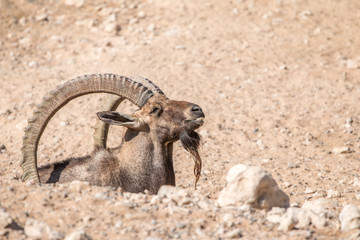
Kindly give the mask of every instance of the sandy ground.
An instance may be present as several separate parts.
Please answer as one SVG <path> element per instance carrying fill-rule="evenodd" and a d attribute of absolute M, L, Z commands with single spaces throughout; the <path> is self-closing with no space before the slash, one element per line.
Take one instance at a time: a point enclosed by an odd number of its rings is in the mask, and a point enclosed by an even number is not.
<path fill-rule="evenodd" d="M 91 199 L 91 191 L 73 196 L 80 201 L 62 200 L 60 192 L 67 186 L 29 186 L 18 180 L 22 172 L 20 166 L 23 130 L 37 105 L 46 93 L 70 78 L 91 73 L 114 73 L 127 76 L 144 76 L 152 80 L 172 99 L 191 101 L 200 105 L 206 114 L 206 123 L 199 131 L 203 137 L 202 152 L 204 167 L 197 192 L 215 200 L 225 184 L 225 176 L 230 167 L 239 163 L 261 166 L 270 172 L 284 191 L 288 194 L 293 205 L 301 205 L 307 200 L 322 197 L 330 198 L 339 204 L 339 209 L 349 203 L 360 206 L 360 138 L 359 133 L 360 67 L 359 2 L 349 0 L 339 1 L 287 1 L 283 0 L 271 1 L 169 1 L 88 1 L 54 0 L 50 1 L 0 0 L 0 143 L 6 147 L 0 151 L 0 206 L 6 209 L 22 229 L 28 217 L 44 221 L 64 234 L 86 222 L 79 220 L 90 211 L 95 217 L 86 232 L 95 239 L 128 236 L 142 239 L 149 235 L 140 227 L 149 223 L 154 215 L 165 226 L 171 222 L 167 218 L 182 219 L 181 215 L 169 216 L 160 210 L 151 214 L 131 209 L 136 235 L 116 234 L 113 212 L 124 214 L 125 208 L 113 209 Z M 50 123 L 41 140 L 38 153 L 40 165 L 74 156 L 81 156 L 91 152 L 93 143 L 92 138 L 95 116 L 106 96 L 101 94 L 78 98 L 59 111 Z M 193 163 L 186 151 L 177 143 L 174 152 L 177 186 L 193 191 Z M 296 233 L 284 233 L 260 223 L 248 223 L 238 225 L 248 238 L 296 238 Z M 338 229 L 313 230 L 313 236 L 324 239 L 335 238 L 340 234 Z M 110 146 L 119 144 L 120 129 L 111 128 Z M 21 230 L 10 230 L 2 238 L 26 238 Z M 180 237 L 202 239 L 193 228 L 184 227 L 188 234 Z M 183 219 L 194 223 L 205 216 L 192 212 Z M 127 102 L 121 106 L 121 111 L 131 113 L 135 108 Z M 209 223 L 209 228 L 217 227 L 216 215 Z M 173 238 L 166 231 L 157 236 L 164 239 Z M 123 198 L 116 191 L 105 189 L 117 198 Z M 45 197 L 53 194 L 47 204 L 41 203 Z M 68 214 L 59 222 L 58 218 L 64 210 Z M 92 192 L 102 191 L 98 188 L 91 188 Z"/>

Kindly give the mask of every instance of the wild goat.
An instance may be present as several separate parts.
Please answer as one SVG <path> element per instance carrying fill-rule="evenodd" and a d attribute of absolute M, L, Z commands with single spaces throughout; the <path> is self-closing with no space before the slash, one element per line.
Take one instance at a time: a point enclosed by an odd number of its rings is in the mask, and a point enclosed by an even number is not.
<path fill-rule="evenodd" d="M 196 177 L 195 185 L 200 176 L 201 166 L 201 161 L 198 151 L 200 137 L 194 130 L 202 126 L 205 115 L 198 105 L 184 101 L 177 101 L 168 99 L 161 90 L 148 79 L 140 78 L 133 79 L 112 74 L 94 74 L 76 78 L 67 82 L 48 94 L 34 112 L 25 131 L 22 150 L 23 154 L 21 165 L 23 172 L 22 179 L 49 183 L 77 180 L 86 181 L 94 185 L 120 187 L 123 191 L 136 192 L 141 192 L 147 189 L 151 193 L 156 194 L 161 185 L 175 185 L 175 178 L 172 155 L 173 143 L 180 139 L 183 147 L 193 155 L 195 160 L 194 173 Z M 57 111 L 74 98 L 87 94 L 102 92 L 113 94 L 117 97 L 112 98 L 107 107 L 107 111 L 96 113 L 100 120 L 94 133 L 95 146 L 91 155 L 79 158 L 68 159 L 64 161 L 37 168 L 37 149 L 40 138 L 47 124 Z M 122 142 L 119 148 L 111 149 L 106 148 L 107 135 L 109 124 L 122 126 L 127 128 L 122 137 Z M 118 106 L 126 98 L 141 108 L 130 115 L 114 112 Z"/>

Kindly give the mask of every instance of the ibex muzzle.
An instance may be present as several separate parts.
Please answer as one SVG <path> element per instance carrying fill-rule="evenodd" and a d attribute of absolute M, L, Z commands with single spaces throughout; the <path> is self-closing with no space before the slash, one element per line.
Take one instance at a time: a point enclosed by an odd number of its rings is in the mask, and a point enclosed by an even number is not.
<path fill-rule="evenodd" d="M 194 173 L 196 177 L 195 185 L 200 176 L 201 168 L 201 160 L 198 150 L 201 137 L 194 131 L 203 124 L 205 115 L 198 105 L 184 101 L 169 100 L 160 89 L 150 81 L 140 77 L 133 79 L 112 74 L 82 76 L 69 81 L 50 93 L 37 108 L 25 131 L 23 149 L 23 159 L 21 163 L 24 172 L 22 180 L 32 179 L 37 182 L 65 182 L 75 180 L 87 181 L 94 185 L 120 187 L 125 191 L 136 192 L 142 192 L 146 189 L 155 194 L 162 185 L 175 185 L 175 178 L 172 155 L 173 143 L 179 139 L 186 150 L 190 152 L 195 160 Z M 94 133 L 95 147 L 91 155 L 80 158 L 66 160 L 62 162 L 48 165 L 37 169 L 37 149 L 39 140 L 47 124 L 55 113 L 62 107 L 71 100 L 81 95 L 103 92 L 118 95 L 107 103 L 105 111 L 98 113 L 99 122 Z M 127 128 L 122 137 L 121 147 L 114 149 L 107 149 L 106 144 L 109 125 L 119 125 Z M 123 99 L 128 99 L 141 108 L 131 115 L 114 112 Z"/>

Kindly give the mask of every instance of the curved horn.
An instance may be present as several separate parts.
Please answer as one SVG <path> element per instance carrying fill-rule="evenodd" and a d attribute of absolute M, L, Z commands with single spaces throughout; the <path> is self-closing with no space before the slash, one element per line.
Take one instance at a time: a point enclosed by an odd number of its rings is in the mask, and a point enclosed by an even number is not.
<path fill-rule="evenodd" d="M 95 128 L 93 138 L 94 136 L 94 143 L 96 147 L 102 147 L 106 148 L 108 134 L 109 128 L 109 124 L 106 123 L 98 119 Z M 107 101 L 104 106 L 106 106 L 101 110 L 106 111 L 116 111 L 116 110 L 120 104 L 125 98 L 114 95 L 110 95 Z M 140 83 L 155 93 L 161 94 L 164 95 L 164 92 L 150 80 L 143 77 L 137 76 L 139 77 L 130 78 L 135 81 Z"/>
<path fill-rule="evenodd" d="M 145 104 L 148 99 L 154 95 L 154 92 L 149 89 L 141 83 L 134 81 L 129 78 L 112 74 L 94 74 L 75 78 L 65 83 L 44 97 L 42 102 L 33 113 L 33 117 L 28 120 L 28 125 L 25 129 L 25 134 L 23 140 L 23 145 L 22 149 L 23 157 L 20 164 L 23 170 L 22 180 L 33 180 L 40 183 L 40 180 L 37 167 L 37 149 L 40 138 L 47 124 L 57 111 L 73 99 L 80 96 L 91 93 L 111 93 L 128 99 L 141 108 Z"/>
<path fill-rule="evenodd" d="M 107 139 L 108 135 L 109 128 L 109 124 L 106 123 L 102 121 L 97 118 L 96 120 L 96 124 L 93 136 L 94 140 L 95 147 L 101 147 L 106 148 Z M 117 96 L 118 95 L 112 95 L 108 97 L 106 101 L 105 106 L 102 110 L 103 111 L 116 111 L 116 110 L 120 104 L 125 98 Z"/>

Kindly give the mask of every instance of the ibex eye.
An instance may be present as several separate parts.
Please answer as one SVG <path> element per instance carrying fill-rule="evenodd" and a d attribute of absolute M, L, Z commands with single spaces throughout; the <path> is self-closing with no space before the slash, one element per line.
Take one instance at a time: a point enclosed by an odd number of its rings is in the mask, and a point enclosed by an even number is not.
<path fill-rule="evenodd" d="M 150 114 L 154 114 L 160 111 L 161 110 L 157 107 L 155 107 L 151 110 Z"/>

